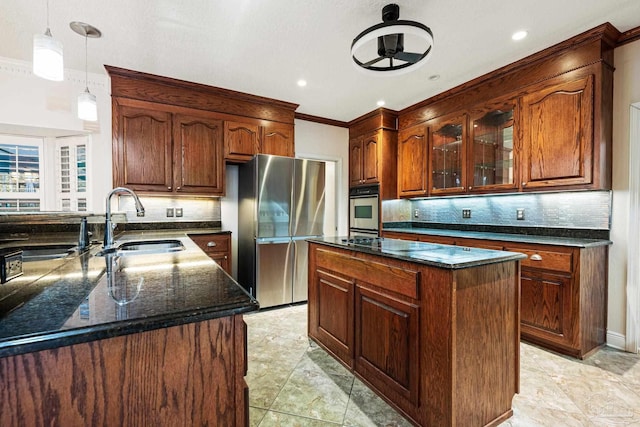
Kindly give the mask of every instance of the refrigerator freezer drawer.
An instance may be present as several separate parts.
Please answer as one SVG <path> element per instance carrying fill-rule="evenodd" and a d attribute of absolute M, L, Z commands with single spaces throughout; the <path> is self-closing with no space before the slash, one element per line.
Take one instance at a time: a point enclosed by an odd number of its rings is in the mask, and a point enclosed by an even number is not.
<path fill-rule="evenodd" d="M 256 296 L 261 308 L 269 307 L 292 303 L 292 298 L 293 246 L 290 240 L 283 242 L 258 243 L 256 246 L 257 268 L 256 275 Z"/>

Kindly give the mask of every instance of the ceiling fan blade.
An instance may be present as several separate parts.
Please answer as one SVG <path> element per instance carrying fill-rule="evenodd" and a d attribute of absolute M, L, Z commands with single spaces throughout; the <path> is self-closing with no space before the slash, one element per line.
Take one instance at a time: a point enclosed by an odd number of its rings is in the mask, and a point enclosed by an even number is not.
<path fill-rule="evenodd" d="M 392 56 L 396 59 L 411 63 L 415 63 L 419 61 L 421 59 L 422 55 L 417 53 L 403 52 L 397 52 Z"/>
<path fill-rule="evenodd" d="M 384 59 L 385 57 L 386 56 L 381 56 L 379 57 L 374 59 L 363 64 L 361 65 L 364 67 L 368 67 Z"/>

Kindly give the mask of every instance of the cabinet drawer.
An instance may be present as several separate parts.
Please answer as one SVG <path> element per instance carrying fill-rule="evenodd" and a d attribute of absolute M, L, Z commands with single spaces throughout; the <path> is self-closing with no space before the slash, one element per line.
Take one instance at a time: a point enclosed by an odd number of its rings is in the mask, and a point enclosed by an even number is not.
<path fill-rule="evenodd" d="M 321 249 L 317 249 L 317 266 L 326 268 L 344 275 L 402 295 L 415 299 L 419 298 L 418 292 L 419 272 L 362 259 Z"/>
<path fill-rule="evenodd" d="M 558 252 L 542 250 L 537 250 L 530 248 L 513 247 L 509 246 L 504 249 L 507 251 L 524 253 L 528 257 L 520 262 L 523 267 L 530 267 L 540 269 L 551 270 L 572 273 L 572 254 L 565 252 Z"/>
<path fill-rule="evenodd" d="M 229 235 L 225 234 L 204 234 L 202 235 L 191 235 L 189 236 L 201 249 L 207 253 L 218 252 L 229 252 L 230 248 L 230 239 Z"/>

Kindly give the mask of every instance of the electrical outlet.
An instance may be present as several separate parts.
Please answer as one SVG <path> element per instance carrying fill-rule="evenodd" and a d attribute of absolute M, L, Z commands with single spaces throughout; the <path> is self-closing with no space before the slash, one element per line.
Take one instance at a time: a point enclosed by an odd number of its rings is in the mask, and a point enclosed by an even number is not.
<path fill-rule="evenodd" d="M 174 217 L 174 209 L 172 208 L 167 208 L 166 211 L 166 217 Z"/>
<path fill-rule="evenodd" d="M 176 208 L 175 211 L 175 216 L 178 217 L 182 217 L 183 215 L 183 208 Z"/>
<path fill-rule="evenodd" d="M 414 211 L 414 218 L 418 218 L 419 216 L 419 211 L 420 210 L 416 209 Z"/>
<path fill-rule="evenodd" d="M 525 212 L 524 208 L 518 208 L 516 211 L 516 219 L 519 220 L 524 220 L 525 218 Z"/>
<path fill-rule="evenodd" d="M 466 219 L 471 218 L 471 209 L 463 209 L 462 212 L 462 218 Z"/>

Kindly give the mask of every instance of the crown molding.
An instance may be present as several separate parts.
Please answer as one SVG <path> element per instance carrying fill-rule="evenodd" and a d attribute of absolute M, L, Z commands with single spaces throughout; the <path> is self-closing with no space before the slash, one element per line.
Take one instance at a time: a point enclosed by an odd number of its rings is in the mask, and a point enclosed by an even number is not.
<path fill-rule="evenodd" d="M 33 74 L 31 62 L 4 57 L 0 57 L 0 73 L 13 76 L 31 78 L 38 78 Z M 109 92 L 110 86 L 108 76 L 94 73 L 88 73 L 88 88 L 97 90 Z M 65 68 L 64 82 L 85 86 L 85 73 L 81 71 Z M 58 82 L 52 82 L 53 85 Z"/>

